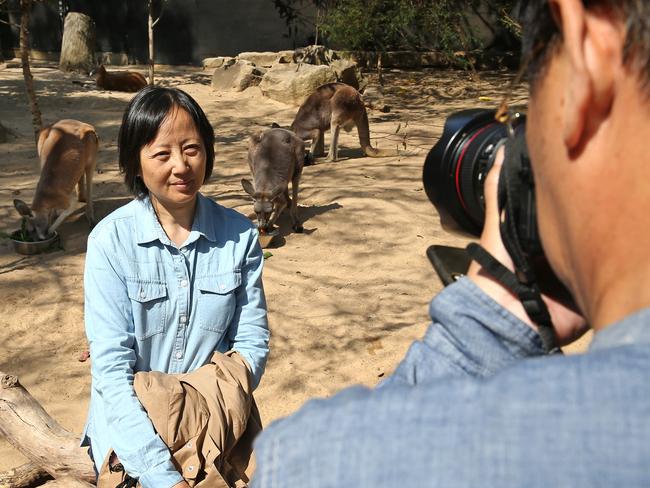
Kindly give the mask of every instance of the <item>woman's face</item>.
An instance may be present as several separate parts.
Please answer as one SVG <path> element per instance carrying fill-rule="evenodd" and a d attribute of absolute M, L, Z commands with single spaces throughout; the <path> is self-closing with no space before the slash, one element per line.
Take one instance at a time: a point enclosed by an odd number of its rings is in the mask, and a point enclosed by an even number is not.
<path fill-rule="evenodd" d="M 140 149 L 140 176 L 148 190 L 152 201 L 156 201 L 171 209 L 193 205 L 197 194 L 205 179 L 206 165 L 206 152 L 202 138 L 191 116 L 183 109 L 174 106 L 162 123 L 154 140 Z"/>

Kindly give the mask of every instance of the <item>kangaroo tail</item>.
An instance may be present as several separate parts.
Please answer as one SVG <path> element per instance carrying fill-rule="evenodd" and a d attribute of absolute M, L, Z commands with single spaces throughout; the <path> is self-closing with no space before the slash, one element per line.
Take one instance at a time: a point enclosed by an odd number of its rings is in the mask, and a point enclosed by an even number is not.
<path fill-rule="evenodd" d="M 371 157 L 384 157 L 397 156 L 400 154 L 396 151 L 390 150 L 380 150 L 371 146 L 370 141 L 369 122 L 367 113 L 365 107 L 357 125 L 360 144 L 366 156 Z"/>

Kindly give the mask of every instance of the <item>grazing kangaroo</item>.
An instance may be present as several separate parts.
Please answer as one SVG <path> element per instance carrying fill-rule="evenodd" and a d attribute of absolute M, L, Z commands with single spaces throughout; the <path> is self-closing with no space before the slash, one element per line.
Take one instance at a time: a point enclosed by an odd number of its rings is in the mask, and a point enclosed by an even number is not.
<path fill-rule="evenodd" d="M 37 145 L 41 171 L 31 208 L 24 202 L 18 199 L 14 200 L 14 205 L 19 214 L 25 218 L 27 231 L 31 237 L 40 240 L 46 239 L 77 207 L 74 201 L 74 190 L 77 185 L 79 202 L 86 202 L 86 216 L 90 225 L 94 225 L 94 216 L 92 198 L 92 180 L 95 169 L 98 146 L 98 138 L 93 126 L 76 120 L 61 120 L 41 130 Z"/>
<path fill-rule="evenodd" d="M 314 157 L 324 156 L 324 131 L 331 129 L 332 137 L 327 160 L 335 162 L 338 158 L 338 138 L 341 127 L 349 132 L 356 125 L 361 147 L 366 155 L 372 157 L 381 157 L 395 155 L 395 153 L 382 151 L 371 147 L 368 117 L 361 94 L 355 88 L 343 83 L 330 83 L 319 86 L 314 93 L 310 95 L 300 107 L 290 128 L 300 139 L 312 141 L 311 151 Z"/>
<path fill-rule="evenodd" d="M 254 199 L 254 208 L 258 221 L 258 228 L 264 231 L 271 231 L 276 220 L 286 207 L 290 205 L 290 214 L 294 231 L 303 232 L 303 227 L 297 216 L 297 207 L 299 187 L 299 182 L 304 164 L 305 150 L 303 141 L 290 131 L 278 127 L 261 131 L 251 136 L 249 140 L 248 161 L 253 176 L 254 184 L 248 179 L 241 179 L 242 188 Z M 290 181 L 292 186 L 292 198 L 289 197 L 288 186 Z"/>
<path fill-rule="evenodd" d="M 96 85 L 101 89 L 113 91 L 136 92 L 143 88 L 148 84 L 143 75 L 137 72 L 128 71 L 126 72 L 107 72 L 104 66 L 101 65 L 90 74 L 95 77 Z"/>

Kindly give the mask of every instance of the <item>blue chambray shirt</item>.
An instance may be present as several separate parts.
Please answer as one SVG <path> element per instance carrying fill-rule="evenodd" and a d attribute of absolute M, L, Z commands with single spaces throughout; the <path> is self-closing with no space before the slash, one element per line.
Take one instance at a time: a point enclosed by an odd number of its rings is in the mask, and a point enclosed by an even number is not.
<path fill-rule="evenodd" d="M 256 470 L 251 486 L 255 488 L 387 488 L 402 487 L 471 488 L 475 487 L 534 488 L 650 487 L 650 308 L 639 311 L 595 334 L 588 354 L 544 356 L 539 335 L 489 297 L 466 277 L 445 288 L 431 303 L 430 312 L 433 323 L 422 340 L 414 343 L 393 375 L 376 389 L 352 387 L 327 400 L 311 400 L 294 415 L 271 424 L 256 440 Z"/>
<path fill-rule="evenodd" d="M 183 479 L 173 466 L 168 449 L 156 433 L 133 391 L 134 373 L 140 371 L 159 371 L 169 373 L 185 373 L 196 369 L 207 363 L 215 351 L 224 352 L 234 349 L 248 361 L 256 387 L 263 373 L 268 353 L 269 334 L 262 280 L 263 259 L 256 229 L 248 219 L 233 210 L 225 208 L 199 194 L 193 227 L 185 243 L 178 248 L 169 240 L 158 221 L 148 198 L 133 201 L 112 213 L 101 221 L 89 236 L 85 269 L 85 322 L 92 363 L 92 383 L 90 407 L 82 445 L 89 441 L 95 461 L 99 467 L 110 449 L 114 449 L 129 474 L 139 478 L 143 487 L 167 488 Z"/>

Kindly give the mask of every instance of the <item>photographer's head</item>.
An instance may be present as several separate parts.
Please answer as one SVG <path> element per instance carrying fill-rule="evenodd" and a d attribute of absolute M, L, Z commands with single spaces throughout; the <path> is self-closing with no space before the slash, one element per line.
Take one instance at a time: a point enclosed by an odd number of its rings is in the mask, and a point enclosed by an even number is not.
<path fill-rule="evenodd" d="M 650 164 L 647 146 L 650 136 L 650 2 L 645 0 L 529 0 L 524 21 L 523 57 L 530 60 L 531 95 L 528 113 L 527 138 L 535 177 L 539 226 L 545 252 L 558 276 L 568 286 L 590 323 L 597 328 L 613 322 L 650 303 L 649 282 L 650 264 L 646 249 L 650 241 L 650 231 L 647 225 L 647 210 L 650 206 Z"/>

